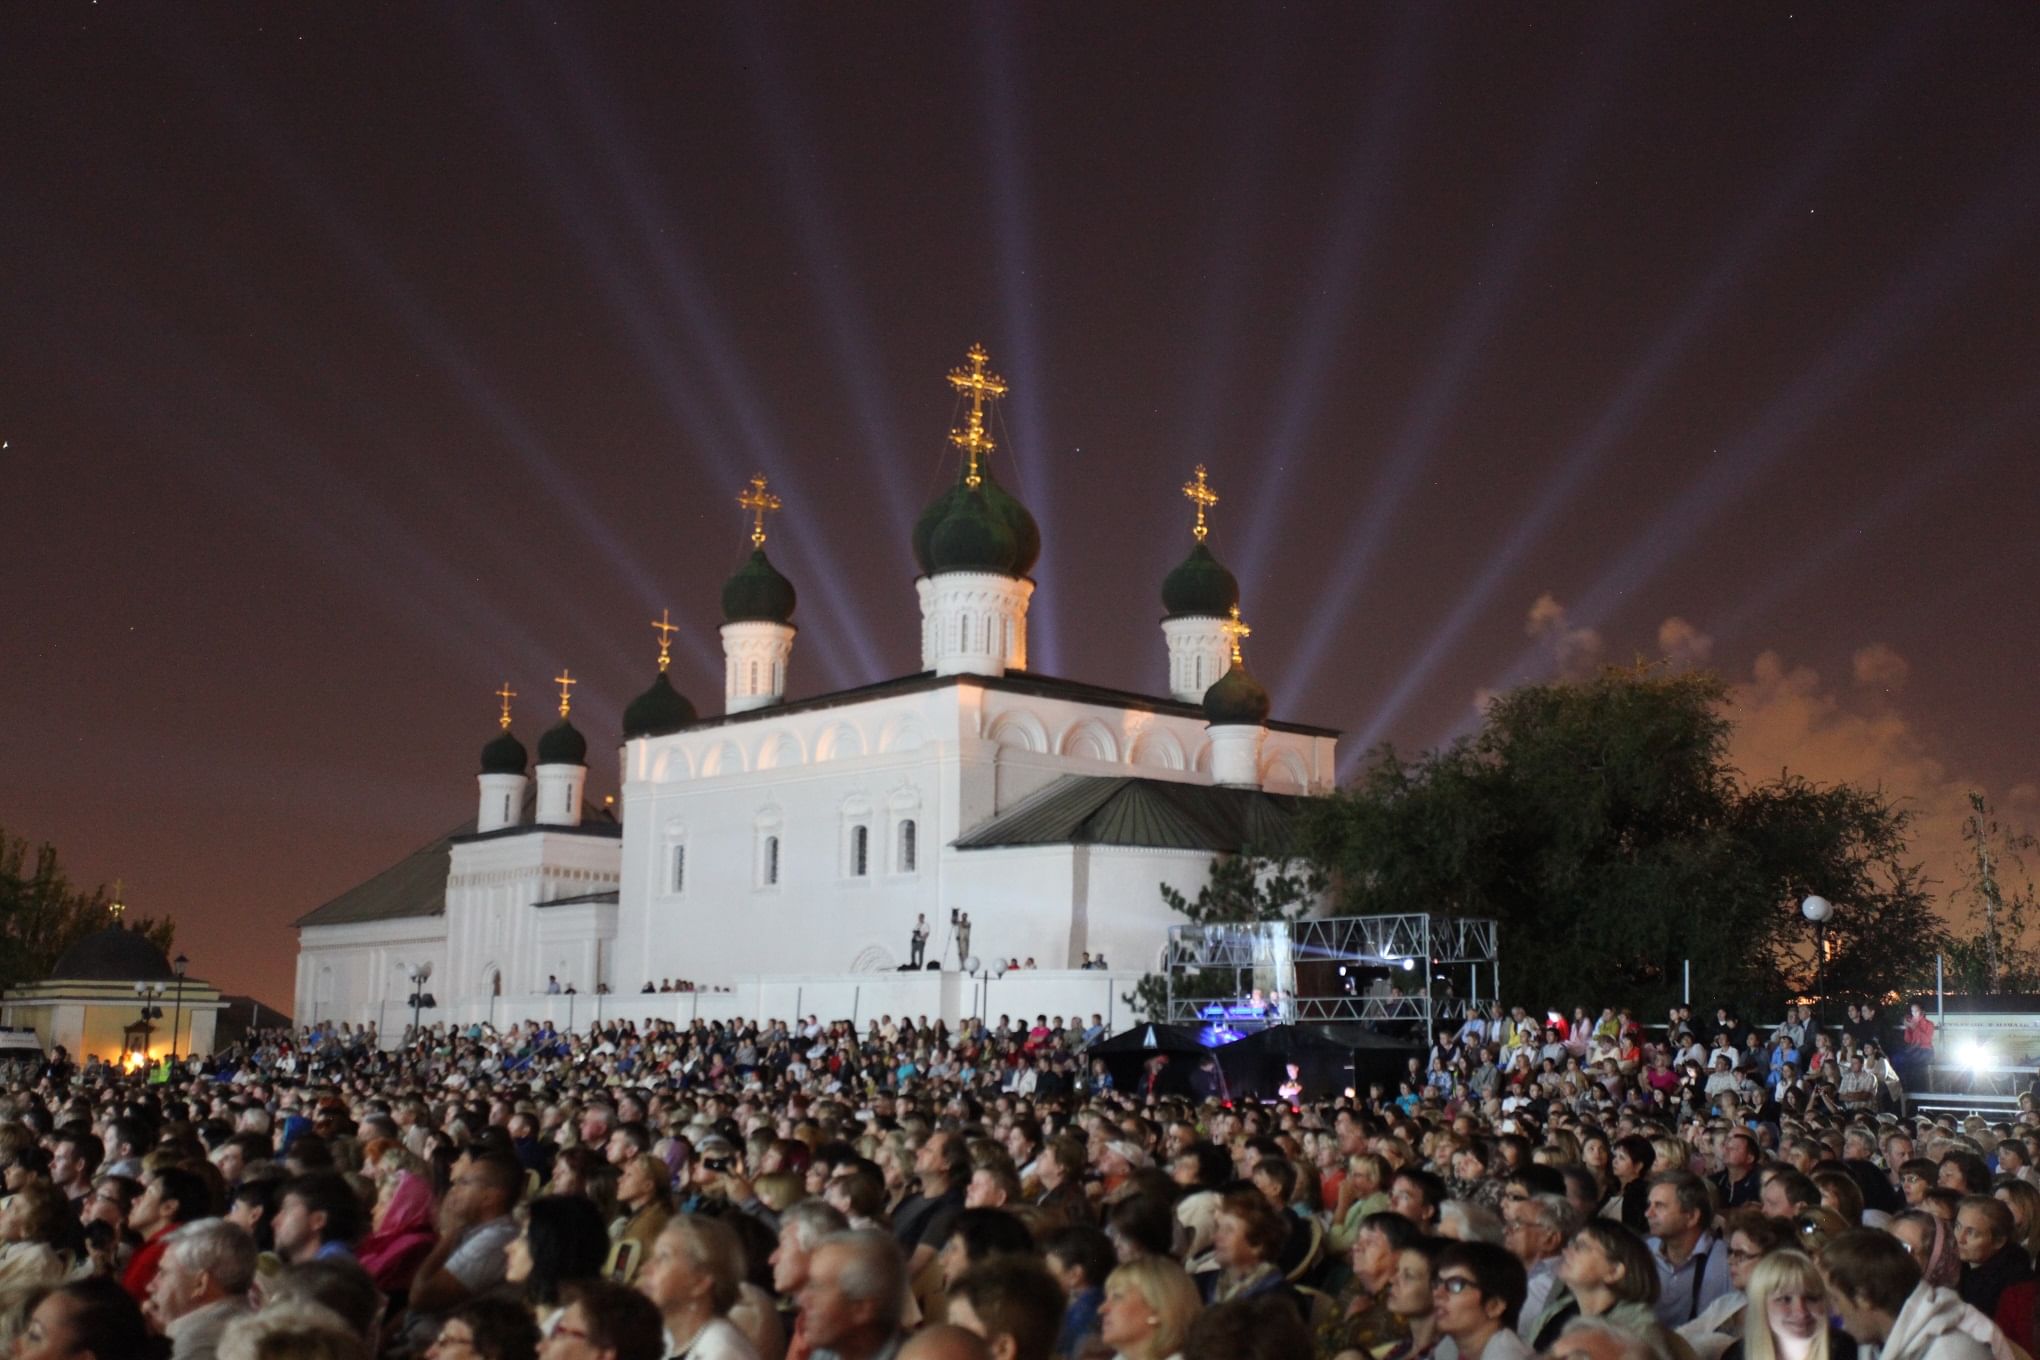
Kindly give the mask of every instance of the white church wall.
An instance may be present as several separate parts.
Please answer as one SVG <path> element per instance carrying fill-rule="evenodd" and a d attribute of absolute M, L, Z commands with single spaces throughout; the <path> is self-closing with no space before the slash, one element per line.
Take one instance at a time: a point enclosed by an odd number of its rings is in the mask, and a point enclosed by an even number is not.
<path fill-rule="evenodd" d="M 498 1028 L 522 1022 L 550 1022 L 556 1029 L 583 1032 L 605 1021 L 666 1021 L 684 1027 L 700 1021 L 795 1019 L 813 1015 L 825 1023 L 848 1019 L 862 1027 L 882 1015 L 939 1018 L 952 1027 L 974 1015 L 995 1024 L 1002 1014 L 1030 1021 L 1039 1013 L 1085 1024 L 1096 1013 L 1115 1031 L 1133 1020 L 1122 998 L 1139 983 L 1138 971 L 1019 970 L 990 977 L 952 972 L 754 975 L 735 978 L 728 991 L 660 994 L 520 994 L 462 999 L 420 1012 L 421 1024 L 487 1025 Z M 412 1017 L 401 997 L 387 1005 L 371 1006 L 362 1021 L 375 1021 L 384 1047 L 396 1047 Z"/>
<path fill-rule="evenodd" d="M 301 928 L 293 1018 L 302 1025 L 338 1020 L 359 1024 L 378 1017 L 393 996 L 399 1005 L 411 994 L 410 973 L 420 965 L 430 963 L 434 975 L 427 990 L 442 985 L 446 969 L 446 918 L 431 916 Z"/>

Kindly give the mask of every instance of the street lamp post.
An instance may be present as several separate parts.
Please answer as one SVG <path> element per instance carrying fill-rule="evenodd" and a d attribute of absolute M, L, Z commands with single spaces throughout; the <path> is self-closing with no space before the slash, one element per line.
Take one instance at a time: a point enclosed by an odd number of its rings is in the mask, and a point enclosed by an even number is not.
<path fill-rule="evenodd" d="M 134 987 L 141 1004 L 142 1044 L 141 1054 L 144 1067 L 151 1065 L 150 1051 L 150 1039 L 153 1029 L 153 1021 L 160 1018 L 160 1008 L 156 1004 L 165 989 L 160 983 L 137 982 Z"/>
<path fill-rule="evenodd" d="M 418 965 L 409 975 L 413 990 L 408 999 L 413 1009 L 412 1038 L 415 1040 L 420 1031 L 420 1015 L 422 1008 L 436 1003 L 424 992 L 424 985 L 431 975 L 433 965 L 428 961 Z"/>
<path fill-rule="evenodd" d="M 173 1013 L 173 1029 L 170 1052 L 171 1061 L 174 1066 L 178 1058 L 181 1026 L 181 993 L 189 962 L 188 957 L 180 953 L 173 962 L 176 980 L 175 1003 Z"/>
<path fill-rule="evenodd" d="M 1816 989 L 1816 1021 L 1824 1020 L 1825 984 L 1825 936 L 1828 922 L 1833 913 L 1833 905 L 1829 900 L 1818 895 L 1808 895 L 1802 902 L 1800 907 L 1803 917 L 1814 926 L 1816 933 L 1817 972 Z"/>

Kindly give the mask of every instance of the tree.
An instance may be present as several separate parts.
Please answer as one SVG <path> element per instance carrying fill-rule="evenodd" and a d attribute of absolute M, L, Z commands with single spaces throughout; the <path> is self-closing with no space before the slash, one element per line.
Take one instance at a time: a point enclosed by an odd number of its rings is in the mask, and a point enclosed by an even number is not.
<path fill-rule="evenodd" d="M 1190 923 L 1200 925 L 1290 922 L 1307 913 L 1323 894 L 1327 881 L 1313 863 L 1282 853 L 1244 850 L 1214 855 L 1210 875 L 1193 900 L 1169 884 L 1159 886 L 1164 900 Z M 1164 1017 L 1169 990 L 1168 981 L 1162 974 L 1146 974 L 1131 992 L 1120 998 L 1138 1014 L 1150 1020 Z M 1189 994 L 1201 996 L 1229 994 L 1236 979 L 1231 969 L 1208 969 L 1184 978 Z"/>
<path fill-rule="evenodd" d="M 1692 962 L 1696 996 L 1741 1004 L 1766 1004 L 1811 992 L 1816 970 L 1811 932 L 1797 911 L 1801 897 L 1816 890 L 1839 905 L 1827 933 L 1829 994 L 1883 995 L 1918 983 L 1943 935 L 1905 848 L 1906 813 L 1878 792 L 1812 784 L 1787 772 L 1752 788 L 1727 764 L 1726 686 L 1711 674 L 1608 668 L 1591 680 L 1524 687 L 1495 699 L 1475 736 L 1410 762 L 1382 747 L 1349 789 L 1306 805 L 1301 845 L 1333 882 L 1340 911 L 1356 914 L 1427 912 L 1497 919 L 1501 929 L 1503 987 L 1527 1003 L 1568 1005 L 1589 1000 L 1656 1008 L 1679 999 L 1682 963 Z"/>
<path fill-rule="evenodd" d="M 37 846 L 0 828 L 0 987 L 10 988 L 47 979 L 60 956 L 82 937 L 104 928 L 109 920 L 110 899 L 102 885 L 89 892 L 74 887 L 60 867 L 55 847 L 47 843 Z M 145 917 L 130 923 L 167 954 L 174 944 L 174 919 Z"/>
<path fill-rule="evenodd" d="M 1967 900 L 1974 930 L 1950 939 L 1947 948 L 1950 989 L 1973 995 L 2031 991 L 2040 986 L 2040 960 L 2024 943 L 2025 925 L 2036 900 L 2036 888 L 2025 866 L 2024 855 L 2035 848 L 2035 837 L 2002 827 L 1982 793 L 1973 791 L 1968 795 L 1972 812 L 1963 824 L 1963 836 L 1971 854 L 1957 898 Z"/>

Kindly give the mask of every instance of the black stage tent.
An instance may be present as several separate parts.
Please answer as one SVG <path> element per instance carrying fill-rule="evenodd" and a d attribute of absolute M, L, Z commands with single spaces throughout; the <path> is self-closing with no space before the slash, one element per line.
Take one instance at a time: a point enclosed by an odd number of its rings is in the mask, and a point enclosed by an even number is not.
<path fill-rule="evenodd" d="M 1084 1056 L 1103 1059 L 1118 1091 L 1137 1096 L 1146 1092 L 1145 1072 L 1153 1058 L 1165 1058 L 1155 1085 L 1157 1094 L 1201 1096 L 1209 1080 L 1193 1083 L 1192 1077 L 1214 1051 L 1199 1041 L 1198 1028 L 1160 1023 L 1140 1024 L 1091 1046 Z"/>
<path fill-rule="evenodd" d="M 1281 1024 L 1262 1029 L 1216 1050 L 1233 1094 L 1238 1099 L 1273 1100 L 1286 1075 L 1286 1064 L 1297 1064 L 1305 1101 L 1335 1098 L 1352 1085 L 1363 1095 L 1369 1082 L 1392 1083 L 1405 1071 L 1408 1058 L 1423 1053 L 1420 1047 L 1375 1033 L 1358 1024 L 1320 1025 Z"/>

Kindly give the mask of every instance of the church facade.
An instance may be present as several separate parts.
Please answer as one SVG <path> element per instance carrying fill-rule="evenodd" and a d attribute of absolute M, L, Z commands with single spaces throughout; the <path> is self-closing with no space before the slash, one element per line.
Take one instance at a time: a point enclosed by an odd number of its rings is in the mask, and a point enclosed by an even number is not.
<path fill-rule="evenodd" d="M 540 736 L 534 763 L 508 727 L 483 750 L 475 820 L 299 920 L 298 1022 L 430 1021 L 666 1013 L 681 1003 L 637 999 L 667 978 L 695 984 L 678 1018 L 888 1009 L 949 1016 L 982 1007 L 1004 960 L 1034 963 L 999 991 L 995 1010 L 1106 1009 L 1154 962 L 1173 918 L 1159 891 L 1165 883 L 1194 896 L 1217 854 L 1275 844 L 1298 799 L 1332 788 L 1336 732 L 1268 718 L 1268 697 L 1242 661 L 1237 584 L 1206 547 L 1206 512 L 1216 500 L 1201 469 L 1184 491 L 1196 507 L 1193 551 L 1162 585 L 1169 694 L 1151 697 L 1034 674 L 1027 669 L 1026 615 L 1041 538 L 1029 513 L 992 478 L 985 412 L 1004 389 L 977 348 L 949 381 L 969 400 L 957 481 L 923 512 L 913 535 L 923 629 L 920 670 L 876 685 L 788 701 L 797 593 L 765 555 L 764 516 L 779 505 L 758 477 L 738 500 L 753 515 L 752 552 L 723 589 L 724 711 L 705 716 L 669 682 L 664 622 L 658 675 L 624 715 L 619 816 L 584 803 L 587 750 L 563 690 L 560 721 Z M 925 967 L 908 973 L 913 931 L 926 920 Z M 1021 998 L 1060 986 L 1069 1001 L 1032 1007 Z"/>

